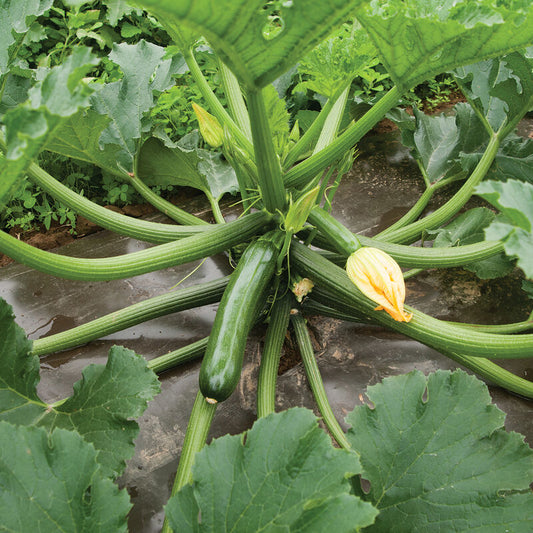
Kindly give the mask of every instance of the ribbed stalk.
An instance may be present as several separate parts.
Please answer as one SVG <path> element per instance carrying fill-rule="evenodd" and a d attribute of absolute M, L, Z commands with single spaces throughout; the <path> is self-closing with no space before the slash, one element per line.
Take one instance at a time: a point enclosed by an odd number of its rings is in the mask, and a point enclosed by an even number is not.
<path fill-rule="evenodd" d="M 185 438 L 181 452 L 178 468 L 171 493 L 171 497 L 175 495 L 182 487 L 192 482 L 192 468 L 196 454 L 204 447 L 208 434 L 216 409 L 217 404 L 212 404 L 206 401 L 202 394 L 198 391 L 187 428 Z M 173 533 L 166 518 L 161 533 Z"/>
<path fill-rule="evenodd" d="M 362 117 L 357 121 L 348 127 L 339 137 L 324 149 L 289 170 L 285 176 L 285 183 L 287 187 L 302 187 L 314 176 L 320 172 L 325 168 L 340 158 L 349 150 L 392 108 L 397 104 L 401 95 L 397 87 L 393 87 Z"/>
<path fill-rule="evenodd" d="M 288 153 L 283 163 L 283 169 L 285 170 L 290 168 L 300 157 L 304 152 L 310 148 L 314 140 L 319 136 L 321 129 L 336 101 L 332 99 L 328 99 L 318 115 L 310 126 L 303 135 Z"/>
<path fill-rule="evenodd" d="M 114 279 L 122 279 L 185 263 L 221 252 L 241 243 L 254 236 L 272 220 L 270 213 L 258 212 L 243 217 L 233 222 L 215 227 L 212 231 L 177 241 L 163 244 L 137 252 L 114 257 L 91 259 L 68 257 L 37 249 L 3 232 L 0 232 L 0 251 L 20 263 L 24 264 L 42 272 L 67 279 L 89 281 L 106 281 Z"/>
<path fill-rule="evenodd" d="M 228 128 L 232 135 L 241 146 L 252 156 L 253 154 L 253 149 L 252 145 L 245 135 L 237 125 L 215 95 L 204 76 L 194 56 L 192 50 L 182 50 L 184 57 L 196 84 L 214 116 L 224 125 Z"/>
<path fill-rule="evenodd" d="M 316 154 L 331 144 L 337 135 L 343 115 L 349 92 L 350 86 L 347 86 L 342 92 L 334 104 L 324 123 L 323 127 L 312 154 Z"/>
<path fill-rule="evenodd" d="M 355 235 L 339 222 L 327 211 L 319 207 L 315 207 L 311 212 L 308 218 L 308 222 L 317 228 L 319 232 L 326 236 L 328 243 L 343 255 L 347 257 L 361 246 L 360 241 Z"/>
<path fill-rule="evenodd" d="M 91 341 L 157 317 L 213 303 L 219 301 L 229 280 L 229 276 L 216 280 L 157 296 L 132 305 L 63 332 L 33 341 L 32 354 L 40 356 L 81 345 Z"/>
<path fill-rule="evenodd" d="M 291 314 L 291 320 L 309 383 L 319 410 L 326 426 L 339 445 L 345 449 L 350 449 L 351 446 L 334 415 L 325 390 L 315 357 L 313 349 L 305 321 L 300 313 Z"/>
<path fill-rule="evenodd" d="M 397 261 L 404 268 L 451 268 L 470 264 L 493 256 L 503 252 L 503 244 L 499 241 L 484 241 L 473 244 L 454 247 L 430 248 L 384 243 L 374 238 L 358 236 L 361 245 L 377 248 L 387 253 Z M 322 255 L 335 264 L 344 265 L 348 254 L 344 253 L 338 254 L 323 251 Z M 321 240 L 319 235 L 312 243 L 318 246 L 334 247 L 332 242 Z"/>
<path fill-rule="evenodd" d="M 184 225 L 207 225 L 208 223 L 197 217 L 174 205 L 157 194 L 151 189 L 139 178 L 135 177 L 131 177 L 129 181 L 138 193 L 149 203 L 173 220 Z"/>
<path fill-rule="evenodd" d="M 289 321 L 289 315 L 293 299 L 292 295 L 288 294 L 274 303 L 270 316 L 270 320 L 266 335 L 261 361 L 257 385 L 257 413 L 258 419 L 274 412 L 275 412 L 275 393 L 278 369 L 282 347 Z"/>
<path fill-rule="evenodd" d="M 219 60 L 220 73 L 224 87 L 224 91 L 226 95 L 229 108 L 237 124 L 246 137 L 251 143 L 252 137 L 249 117 L 247 110 L 239 83 L 237 79 L 233 73 L 223 62 Z"/>
<path fill-rule="evenodd" d="M 280 163 L 273 144 L 271 132 L 262 92 L 261 90 L 251 90 L 248 94 L 248 105 L 251 124 L 254 147 L 254 151 L 258 174 L 258 179 L 263 201 L 266 209 L 272 213 L 283 209 L 286 203 L 286 194 L 283 182 Z"/>
<path fill-rule="evenodd" d="M 406 312 L 412 312 L 413 316 L 410 322 L 398 322 L 382 311 L 374 311 L 375 303 L 364 296 L 349 279 L 343 270 L 311 250 L 298 243 L 293 243 L 291 250 L 291 263 L 303 275 L 310 278 L 314 282 L 313 297 L 319 302 L 335 308 L 340 304 L 349 308 L 353 306 L 357 312 L 370 317 L 372 321 L 404 334 L 437 350 L 463 354 L 467 356 L 504 359 L 533 357 L 533 333 L 515 336 L 485 333 L 453 325 L 431 317 L 417 310 L 405 306 Z"/>
<path fill-rule="evenodd" d="M 496 155 L 500 145 L 500 136 L 496 134 L 491 137 L 487 147 L 483 155 L 471 175 L 455 195 L 443 205 L 431 214 L 415 222 L 382 236 L 380 240 L 388 242 L 398 243 L 411 242 L 419 238 L 420 234 L 425 230 L 437 228 L 448 220 L 460 210 L 471 197 L 477 185 L 482 181 L 489 169 Z"/>
<path fill-rule="evenodd" d="M 164 243 L 202 233 L 211 230 L 212 226 L 204 223 L 195 217 L 195 225 L 186 227 L 167 224 L 156 223 L 133 218 L 114 212 L 99 205 L 76 193 L 62 184 L 33 162 L 28 169 L 28 175 L 33 182 L 56 199 L 87 219 L 104 228 L 129 237 L 153 243 Z"/>
<path fill-rule="evenodd" d="M 200 358 L 204 354 L 208 341 L 208 337 L 204 338 L 178 349 L 157 357 L 147 362 L 147 367 L 151 369 L 155 372 L 162 372 L 184 363 Z"/>
<path fill-rule="evenodd" d="M 475 372 L 493 384 L 500 386 L 510 391 L 528 398 L 533 398 L 533 382 L 521 378 L 502 368 L 498 365 L 488 360 L 481 357 L 471 357 L 440 348 L 440 352 L 467 368 Z M 352 311 L 342 310 L 337 310 L 319 303 L 307 300 L 305 304 L 305 309 L 312 313 L 348 321 L 361 322 L 361 317 Z M 480 331 L 496 331 L 492 328 L 498 328 L 498 326 L 491 326 L 479 325 Z M 473 324 L 463 325 L 475 327 L 478 325 Z M 514 326 L 510 324 L 508 326 Z"/>

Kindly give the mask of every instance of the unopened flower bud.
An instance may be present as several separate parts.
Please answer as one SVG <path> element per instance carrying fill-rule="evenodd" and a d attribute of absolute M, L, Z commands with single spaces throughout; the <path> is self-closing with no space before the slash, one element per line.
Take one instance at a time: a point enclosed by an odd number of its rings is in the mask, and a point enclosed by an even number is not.
<path fill-rule="evenodd" d="M 198 121 L 200 132 L 203 138 L 211 147 L 216 148 L 222 145 L 224 138 L 224 132 L 222 127 L 217 118 L 209 113 L 199 105 L 193 102 L 192 106 Z"/>
<path fill-rule="evenodd" d="M 409 322 L 413 314 L 406 313 L 403 308 L 405 297 L 405 285 L 402 272 L 398 264 L 386 253 L 376 248 L 368 247 L 361 247 L 348 258 L 346 266 L 347 273 L 351 280 L 364 295 L 379 304 L 374 310 L 384 310 L 397 321 Z"/>

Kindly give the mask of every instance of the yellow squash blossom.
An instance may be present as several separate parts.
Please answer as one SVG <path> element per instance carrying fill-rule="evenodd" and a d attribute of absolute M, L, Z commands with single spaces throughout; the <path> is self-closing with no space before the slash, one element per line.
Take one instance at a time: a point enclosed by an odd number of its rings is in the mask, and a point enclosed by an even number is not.
<path fill-rule="evenodd" d="M 217 119 L 203 108 L 197 104 L 193 102 L 192 106 L 198 121 L 200 132 L 205 141 L 212 147 L 216 148 L 222 145 L 224 139 L 222 127 Z"/>
<path fill-rule="evenodd" d="M 367 247 L 362 247 L 349 256 L 346 266 L 347 273 L 351 280 L 365 296 L 379 304 L 374 310 L 384 310 L 397 321 L 403 321 L 407 322 L 411 320 L 412 314 L 406 313 L 403 308 L 405 297 L 405 285 L 402 272 L 399 266 L 392 257 L 377 248 Z"/>

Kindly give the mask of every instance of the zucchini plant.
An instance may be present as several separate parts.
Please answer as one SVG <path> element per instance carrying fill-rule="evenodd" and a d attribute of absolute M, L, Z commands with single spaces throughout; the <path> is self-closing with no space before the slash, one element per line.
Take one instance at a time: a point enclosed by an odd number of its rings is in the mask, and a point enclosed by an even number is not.
<path fill-rule="evenodd" d="M 127 495 L 112 483 L 132 453 L 137 418 L 159 388 L 155 373 L 204 354 L 199 385 L 163 527 L 163 531 L 360 531 L 531 531 L 533 454 L 518 434 L 505 433 L 502 413 L 492 406 L 483 383 L 463 372 L 401 375 L 368 389 L 374 409 L 362 406 L 348 416 L 352 428 L 345 434 L 331 411 L 315 360 L 304 316 L 309 311 L 384 326 L 428 345 L 486 379 L 522 396 L 533 399 L 533 384 L 501 367 L 491 360 L 532 357 L 531 321 L 498 326 L 443 322 L 406 305 L 401 267 L 419 270 L 464 266 L 484 278 L 501 276 L 516 267 L 523 270 L 526 289 L 533 277 L 531 157 L 533 142 L 516 136 L 516 125 L 533 106 L 533 7 L 528 0 L 494 1 L 359 0 L 266 2 L 262 0 L 136 0 L 134 4 L 156 18 L 176 45 L 170 50 L 145 42 L 115 45 L 108 57 L 122 72 L 121 79 L 106 83 L 91 77 L 100 59 L 81 45 L 51 69 L 18 57 L 22 42 L 36 37 L 36 21 L 52 7 L 52 0 L 0 0 L 0 201 L 6 201 L 25 176 L 63 204 L 106 229 L 154 244 L 152 248 L 116 257 L 83 259 L 38 250 L 0 231 L 0 252 L 51 276 L 90 282 L 126 278 L 229 251 L 238 265 L 229 277 L 156 297 L 62 333 L 30 342 L 14 321 L 8 305 L 2 303 L 0 386 L 0 514 L 6 530 L 126 531 Z M 407 214 L 373 238 L 355 234 L 338 221 L 330 207 L 339 182 L 353 163 L 357 142 L 385 116 L 395 121 L 419 165 L 426 190 Z M 123 348 L 113 347 L 105 367 L 89 365 L 70 397 L 48 405 L 37 396 L 39 357 L 82 344 L 157 316 L 220 301 L 210 337 L 150 361 Z M 35 163 L 42 150 L 88 162 L 134 188 L 176 224 L 136 220 L 102 208 L 64 186 Z M 224 437 L 203 449 L 218 404 L 229 398 L 239 381 L 247 336 L 256 321 L 269 322 L 257 386 L 258 421 L 245 437 Z M 341 449 L 333 447 L 311 413 L 299 408 L 275 414 L 275 387 L 281 347 L 288 327 L 292 327 L 321 416 Z M 154 123 L 150 113 L 159 95 L 170 87 L 185 61 L 209 110 L 195 106 L 201 135 L 189 134 L 176 143 Z M 398 107 L 404 94 L 418 84 L 445 72 L 453 74 L 466 99 L 448 116 L 409 115 Z M 392 89 L 363 107 L 356 120 L 344 120 L 351 107 L 353 78 L 364 75 L 379 60 L 395 84 Z M 204 192 L 212 208 L 214 223 L 208 223 L 154 194 L 152 186 L 191 186 Z M 322 109 L 293 123 L 279 94 L 287 91 L 290 69 L 300 80 L 293 90 L 317 93 Z M 195 45 L 202 37 L 216 58 L 227 107 L 213 93 L 194 56 Z M 225 193 L 239 194 L 242 215 L 228 223 L 218 203 Z M 454 184 L 454 193 L 429 215 L 424 211 L 435 192 Z M 485 208 L 463 209 L 476 193 L 500 213 Z M 434 241 L 432 247 L 417 245 L 421 238 Z M 114 11 L 124 2 L 107 2 Z"/>

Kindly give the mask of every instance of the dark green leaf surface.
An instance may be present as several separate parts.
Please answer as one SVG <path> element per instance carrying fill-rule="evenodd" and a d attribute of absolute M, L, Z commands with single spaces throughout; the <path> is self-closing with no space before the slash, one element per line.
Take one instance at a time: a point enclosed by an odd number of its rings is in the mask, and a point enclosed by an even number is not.
<path fill-rule="evenodd" d="M 415 149 L 415 154 L 421 161 L 429 181 L 433 183 L 443 178 L 465 173 L 458 161 L 460 154 L 478 150 L 488 141 L 488 134 L 470 106 L 466 104 L 457 104 L 455 108 L 456 116 L 428 116 L 419 111 L 415 110 L 416 128 L 412 134 L 412 140 L 409 144 Z M 402 138 L 406 140 L 411 124 L 400 123 L 400 127 L 407 126 L 407 130 Z"/>
<path fill-rule="evenodd" d="M 89 104 L 89 98 L 92 91 L 83 81 L 84 76 L 98 61 L 87 48 L 79 47 L 60 65 L 51 69 L 40 69 L 37 73 L 39 83 L 28 92 L 28 103 L 9 110 L 4 117 L 6 128 L 7 156 L 0 173 L 0 204 L 10 196 L 18 180 L 50 139 L 55 135 L 56 130 L 68 117 Z"/>
<path fill-rule="evenodd" d="M 510 180 L 506 182 L 487 181 L 480 184 L 475 192 L 501 211 L 501 215 L 485 230 L 486 240 L 499 240 L 503 241 L 506 254 L 510 257 L 516 257 L 518 266 L 524 271 L 526 277 L 533 279 L 533 185 L 515 180 Z"/>
<path fill-rule="evenodd" d="M 219 0 L 215 3 L 208 0 L 185 0 L 178 2 L 171 0 L 142 0 L 138 3 L 154 14 L 164 26 L 178 27 L 182 24 L 191 28 L 206 37 L 213 48 L 241 81 L 250 88 L 264 87 L 273 81 L 325 38 L 340 22 L 344 21 L 353 10 L 363 0 L 336 0 L 329 2 L 318 0 L 304 0 L 282 3 L 280 7 L 281 31 L 271 38 L 267 35 L 268 15 L 264 0 Z"/>
<path fill-rule="evenodd" d="M 0 421 L 0 527 L 3 531 L 24 532 L 38 531 L 42 533 L 68 532 L 91 533 L 127 532 L 127 515 L 131 507 L 127 492 L 118 488 L 112 481 L 103 476 L 97 461 L 97 453 L 93 446 L 84 441 L 81 436 L 73 432 L 57 429 L 49 433 L 42 428 L 30 427 L 19 427 Z"/>
<path fill-rule="evenodd" d="M 485 238 L 485 230 L 495 218 L 495 214 L 487 208 L 474 208 L 460 215 L 450 223 L 443 227 L 436 230 L 426 231 L 430 235 L 436 235 L 434 242 L 434 247 L 441 247 L 460 246 L 483 241 Z M 482 279 L 491 279 L 503 276 L 509 273 L 514 267 L 514 263 L 507 258 L 504 254 L 500 254 L 493 257 L 464 266 L 465 269 L 474 272 Z"/>
<path fill-rule="evenodd" d="M 375 524 L 364 530 L 369 532 L 402 533 L 469 531 L 488 533 L 530 533 L 533 519 L 533 493 L 528 489 L 533 477 L 533 452 L 523 441 L 523 435 L 505 432 L 503 425 L 504 414 L 491 404 L 486 385 L 462 371 L 450 372 L 439 371 L 427 377 L 416 371 L 409 374 L 386 379 L 380 384 L 368 388 L 368 397 L 374 407 L 358 406 L 347 418 L 353 428 L 347 435 L 355 450 L 360 453 L 364 477 L 370 481 L 371 489 L 366 498 L 381 510 Z"/>
<path fill-rule="evenodd" d="M 54 0 L 2 0 L 0 3 L 0 88 L 1 86 L 2 78 L 7 72 L 11 63 L 15 56 L 16 46 L 22 42 L 32 23 L 41 15 L 52 6 Z"/>
<path fill-rule="evenodd" d="M 166 186 L 170 185 L 191 187 L 201 190 L 207 195 L 217 199 L 227 192 L 232 194 L 239 190 L 234 170 L 227 161 L 222 158 L 221 154 L 193 148 L 185 148 L 178 146 L 171 148 L 165 146 L 163 142 L 155 138 L 149 138 L 143 145 L 139 154 L 137 168 L 138 175 L 148 186 L 159 185 Z M 189 136 L 183 140 L 188 142 Z"/>
<path fill-rule="evenodd" d="M 94 445 L 98 452 L 98 460 L 105 475 L 118 475 L 123 469 L 125 460 L 133 455 L 133 441 L 138 432 L 138 424 L 130 418 L 141 416 L 148 402 L 159 390 L 159 383 L 154 373 L 148 369 L 143 358 L 122 347 L 112 347 L 106 366 L 90 365 L 83 372 L 83 379 L 75 384 L 73 397 L 56 407 L 46 404 L 37 396 L 36 387 L 39 380 L 39 357 L 30 355 L 31 342 L 27 340 L 23 330 L 14 323 L 11 308 L 2 300 L 0 304 L 0 358 L 2 362 L 0 369 L 0 419 L 19 425 L 44 426 L 49 432 L 58 427 L 78 431 L 86 440 Z"/>
<path fill-rule="evenodd" d="M 170 499 L 165 511 L 175 532 L 224 532 L 280 531 L 320 533 L 330 529 L 338 533 L 353 531 L 374 522 L 375 509 L 349 493 L 347 478 L 359 471 L 358 458 L 353 453 L 333 448 L 329 437 L 318 427 L 316 418 L 311 412 L 303 409 L 293 409 L 258 420 L 246 435 L 244 444 L 242 436 L 226 436 L 216 440 L 197 455 L 193 469 L 194 484 L 184 488 Z"/>
<path fill-rule="evenodd" d="M 518 0 L 511 3 L 488 0 L 473 1 L 467 0 L 392 0 L 384 1 L 373 0 L 356 8 L 356 16 L 373 40 L 389 73 L 399 87 L 406 89 L 453 68 L 507 53 L 533 44 L 533 6 L 529 0 Z"/>
<path fill-rule="evenodd" d="M 454 71 L 456 78 L 464 93 L 481 114 L 485 116 L 493 131 L 497 131 L 506 123 L 515 122 L 523 116 L 533 105 L 533 62 L 524 55 L 518 52 L 499 58 L 480 62 L 459 68 Z"/>
<path fill-rule="evenodd" d="M 103 130 L 108 127 L 111 118 L 100 114 L 91 109 L 79 112 L 63 122 L 57 131 L 56 135 L 46 144 L 45 149 L 69 157 L 89 162 L 114 174 L 124 174 L 123 170 L 117 167 L 117 153 L 121 148 L 115 144 L 108 144 L 103 147 L 100 146 L 99 140 Z"/>
<path fill-rule="evenodd" d="M 349 25 L 345 25 L 331 37 L 321 43 L 302 59 L 298 65 L 298 72 L 305 80 L 297 85 L 294 90 L 299 91 L 309 90 L 331 98 L 336 99 L 342 90 L 361 72 L 377 64 L 376 50 L 365 31 L 360 28 L 355 29 Z"/>

